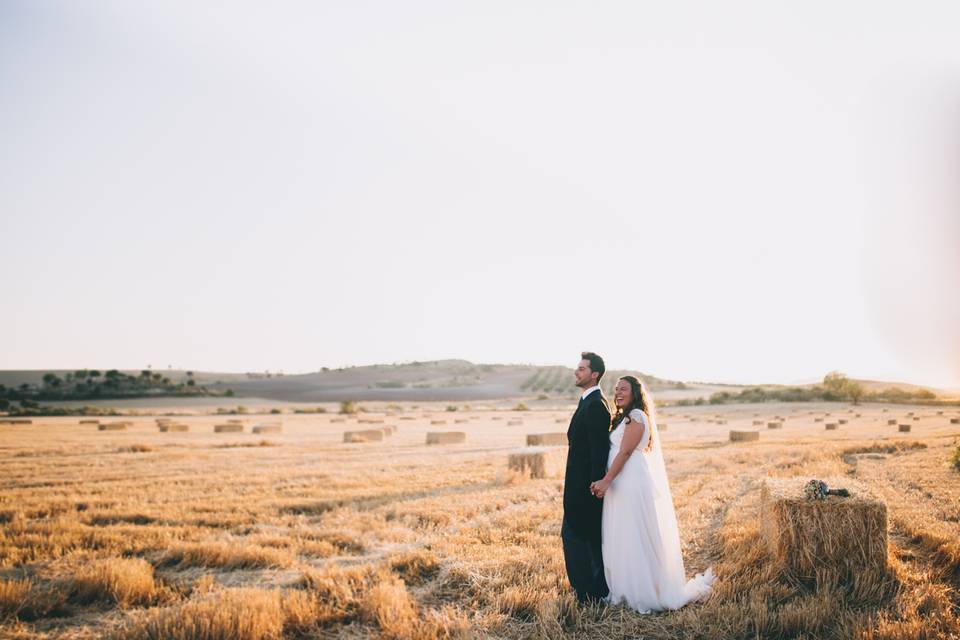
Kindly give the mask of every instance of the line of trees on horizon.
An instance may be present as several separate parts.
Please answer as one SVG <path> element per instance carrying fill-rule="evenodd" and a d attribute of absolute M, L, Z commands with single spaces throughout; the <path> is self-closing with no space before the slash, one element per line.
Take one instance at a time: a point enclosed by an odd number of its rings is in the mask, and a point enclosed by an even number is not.
<path fill-rule="evenodd" d="M 712 394 L 709 398 L 684 399 L 674 403 L 679 406 L 748 403 L 781 402 L 848 401 L 858 405 L 861 401 L 888 402 L 893 403 L 937 400 L 937 396 L 929 390 L 923 389 L 910 391 L 895 387 L 873 392 L 869 391 L 862 383 L 851 379 L 839 371 L 832 371 L 825 375 L 821 383 L 807 387 L 749 387 L 738 392 L 723 391 Z"/>
<path fill-rule="evenodd" d="M 216 395 L 233 396 L 232 390 L 214 391 L 202 385 L 197 384 L 192 371 L 186 372 L 186 380 L 177 382 L 161 373 L 145 369 L 138 375 L 130 375 L 114 369 L 103 372 L 95 369 L 80 369 L 66 374 L 61 377 L 54 373 L 45 373 L 40 384 L 23 383 L 15 387 L 10 387 L 0 384 L 0 412 L 14 409 L 13 403 L 18 403 L 22 409 L 37 409 L 41 401 L 62 401 L 174 396 L 209 396 Z"/>

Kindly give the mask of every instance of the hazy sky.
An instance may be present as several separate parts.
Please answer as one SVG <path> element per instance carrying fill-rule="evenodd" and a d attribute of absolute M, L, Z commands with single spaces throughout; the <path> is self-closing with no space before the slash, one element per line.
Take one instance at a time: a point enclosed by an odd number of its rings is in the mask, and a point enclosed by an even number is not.
<path fill-rule="evenodd" d="M 954 2 L 326 2 L 60 2 L 0 0 L 0 368 L 175 367 L 209 370 L 315 370 L 323 366 L 459 357 L 479 362 L 575 363 L 582 348 L 602 352 L 609 365 L 690 380 L 795 382 L 819 378 L 833 368 L 853 375 L 960 388 L 960 10 Z"/>

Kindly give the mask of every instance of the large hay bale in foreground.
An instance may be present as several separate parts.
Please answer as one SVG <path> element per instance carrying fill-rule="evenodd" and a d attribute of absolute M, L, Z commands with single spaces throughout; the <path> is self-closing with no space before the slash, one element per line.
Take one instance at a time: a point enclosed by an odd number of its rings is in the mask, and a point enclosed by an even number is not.
<path fill-rule="evenodd" d="M 369 442 L 374 441 L 382 441 L 384 437 L 384 433 L 382 429 L 371 429 L 367 430 L 362 430 L 348 431 L 344 432 L 343 442 L 346 443 Z"/>
<path fill-rule="evenodd" d="M 568 443 L 566 433 L 560 432 L 553 433 L 528 434 L 526 438 L 526 444 L 529 446 L 540 446 L 567 445 Z"/>
<path fill-rule="evenodd" d="M 426 444 L 454 444 L 466 442 L 466 432 L 428 432 L 426 435 Z"/>
<path fill-rule="evenodd" d="M 242 424 L 230 423 L 225 423 L 223 424 L 219 424 L 214 426 L 214 433 L 236 433 L 244 431 L 244 427 Z"/>
<path fill-rule="evenodd" d="M 910 432 L 912 427 L 910 424 L 899 424 L 898 427 L 898 431 L 901 432 Z"/>
<path fill-rule="evenodd" d="M 122 431 L 127 429 L 129 423 L 123 422 L 116 422 L 114 423 L 106 423 L 98 425 L 98 431 Z"/>
<path fill-rule="evenodd" d="M 807 500 L 802 493 L 807 477 L 765 478 L 761 493 L 761 534 L 774 562 L 783 570 L 804 581 L 837 579 L 841 584 L 880 578 L 887 572 L 887 510 L 885 502 L 863 485 L 849 478 L 823 478 L 830 488 L 847 488 L 851 497 L 827 496 L 825 500 Z"/>
<path fill-rule="evenodd" d="M 950 421 L 951 424 L 960 424 L 960 418 L 951 418 Z"/>
<path fill-rule="evenodd" d="M 508 468 L 532 478 L 551 478 L 560 477 L 564 474 L 566 461 L 567 449 L 563 447 L 531 447 L 508 455 Z"/>
<path fill-rule="evenodd" d="M 759 431 L 749 430 L 744 431 L 736 430 L 731 430 L 729 433 L 729 440 L 732 442 L 740 442 L 759 441 Z"/>
<path fill-rule="evenodd" d="M 252 427 L 252 433 L 256 434 L 267 433 L 282 433 L 282 425 L 278 424 L 257 424 Z"/>
<path fill-rule="evenodd" d="M 177 423 L 164 423 L 157 426 L 160 432 L 185 432 L 189 431 L 189 427 L 187 424 Z"/>

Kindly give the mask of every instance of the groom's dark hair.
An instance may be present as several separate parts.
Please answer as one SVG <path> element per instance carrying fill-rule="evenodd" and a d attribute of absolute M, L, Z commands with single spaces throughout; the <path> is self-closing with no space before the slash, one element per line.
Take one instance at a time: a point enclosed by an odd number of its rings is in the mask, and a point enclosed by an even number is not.
<path fill-rule="evenodd" d="M 605 372 L 605 364 L 602 357 L 592 352 L 581 352 L 581 359 L 588 361 L 591 371 L 598 373 L 597 383 L 599 383 Z"/>

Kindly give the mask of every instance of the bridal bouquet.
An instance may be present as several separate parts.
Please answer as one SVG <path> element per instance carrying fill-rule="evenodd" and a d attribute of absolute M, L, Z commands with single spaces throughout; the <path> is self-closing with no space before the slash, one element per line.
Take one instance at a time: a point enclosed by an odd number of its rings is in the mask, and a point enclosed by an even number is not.
<path fill-rule="evenodd" d="M 835 495 L 843 497 L 849 497 L 849 492 L 845 489 L 829 489 L 826 483 L 821 480 L 812 479 L 805 484 L 803 490 L 804 496 L 809 500 L 824 500 L 827 495 Z"/>

